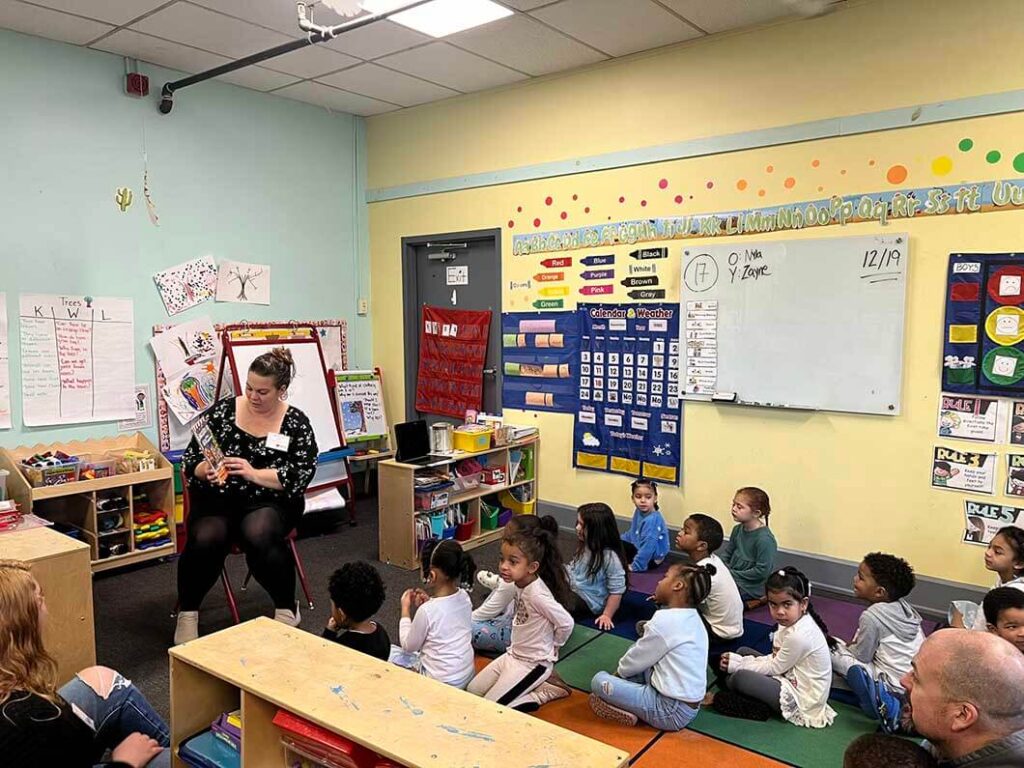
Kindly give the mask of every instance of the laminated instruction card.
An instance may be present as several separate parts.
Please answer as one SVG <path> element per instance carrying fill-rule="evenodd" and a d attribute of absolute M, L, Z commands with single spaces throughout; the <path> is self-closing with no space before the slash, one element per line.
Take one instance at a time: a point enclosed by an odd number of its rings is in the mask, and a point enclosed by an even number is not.
<path fill-rule="evenodd" d="M 966 492 L 994 494 L 995 490 L 995 481 L 997 458 L 996 454 L 968 452 L 946 447 L 935 446 L 933 454 L 931 485 L 936 488 Z"/>

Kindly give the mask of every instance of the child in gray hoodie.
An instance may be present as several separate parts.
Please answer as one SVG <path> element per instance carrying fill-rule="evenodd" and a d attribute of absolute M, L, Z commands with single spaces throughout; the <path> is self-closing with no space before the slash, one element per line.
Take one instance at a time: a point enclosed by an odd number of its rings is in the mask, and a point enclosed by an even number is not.
<path fill-rule="evenodd" d="M 924 640 L 920 614 L 904 599 L 916 585 L 913 569 L 905 560 L 889 554 L 869 553 L 861 562 L 853 582 L 855 596 L 870 603 L 859 619 L 858 629 L 851 643 L 845 644 L 840 639 L 832 653 L 833 670 L 835 674 L 834 687 L 844 688 L 843 682 L 852 690 L 865 712 L 874 716 L 874 684 L 883 674 L 889 683 L 898 688 L 898 681 L 911 669 L 911 662 Z"/>

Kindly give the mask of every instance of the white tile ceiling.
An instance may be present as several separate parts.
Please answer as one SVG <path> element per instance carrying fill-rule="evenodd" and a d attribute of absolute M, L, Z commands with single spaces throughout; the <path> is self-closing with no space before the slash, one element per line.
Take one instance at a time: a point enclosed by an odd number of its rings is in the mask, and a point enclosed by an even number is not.
<path fill-rule="evenodd" d="M 510 17 L 438 41 L 390 21 L 376 22 L 314 47 L 305 48 L 219 77 L 223 81 L 352 114 L 373 115 L 583 66 L 611 58 L 778 19 L 793 14 L 793 0 L 496 0 L 515 12 Z M 122 55 L 188 73 L 199 72 L 305 36 L 298 28 L 294 0 L 0 0 L 0 27 Z M 315 23 L 336 24 L 346 21 L 319 3 L 311 10 Z M 151 83 L 151 89 L 158 91 L 163 83 Z M 837 5 L 845 0 L 822 0 Z"/>

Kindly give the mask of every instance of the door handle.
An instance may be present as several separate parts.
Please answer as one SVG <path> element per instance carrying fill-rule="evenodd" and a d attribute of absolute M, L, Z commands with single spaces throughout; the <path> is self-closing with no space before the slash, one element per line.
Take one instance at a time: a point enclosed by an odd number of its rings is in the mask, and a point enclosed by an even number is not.
<path fill-rule="evenodd" d="M 495 376 L 497 372 L 495 368 L 486 368 L 481 372 L 487 376 Z"/>

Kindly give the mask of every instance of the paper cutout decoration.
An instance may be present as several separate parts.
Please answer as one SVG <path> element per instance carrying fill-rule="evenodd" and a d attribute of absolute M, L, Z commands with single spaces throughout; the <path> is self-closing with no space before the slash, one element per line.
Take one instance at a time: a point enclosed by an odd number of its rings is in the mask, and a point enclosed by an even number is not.
<path fill-rule="evenodd" d="M 168 377 L 163 393 L 167 405 L 183 426 L 213 405 L 216 391 L 216 367 L 212 360 L 188 367 L 184 372 Z"/>
<path fill-rule="evenodd" d="M 217 358 L 220 352 L 220 346 L 217 333 L 209 317 L 203 317 L 173 326 L 153 337 L 150 342 L 159 366 L 165 376 L 172 377 L 183 372 L 192 365 Z"/>
<path fill-rule="evenodd" d="M 131 189 L 127 187 L 120 187 L 116 189 L 115 202 L 122 213 L 127 211 L 133 201 L 133 194 Z"/>
<path fill-rule="evenodd" d="M 270 290 L 271 270 L 270 266 L 223 260 L 217 274 L 216 301 L 221 302 L 248 303 L 270 305 Z"/>
<path fill-rule="evenodd" d="M 217 269 L 212 257 L 206 256 L 183 263 L 155 274 L 154 279 L 169 315 L 175 315 L 192 307 L 210 300 L 214 297 L 217 281 Z"/>
<path fill-rule="evenodd" d="M 152 199 L 148 179 L 148 167 L 144 172 L 143 193 L 149 219 L 154 226 L 159 226 L 159 217 L 156 211 L 155 204 Z"/>

